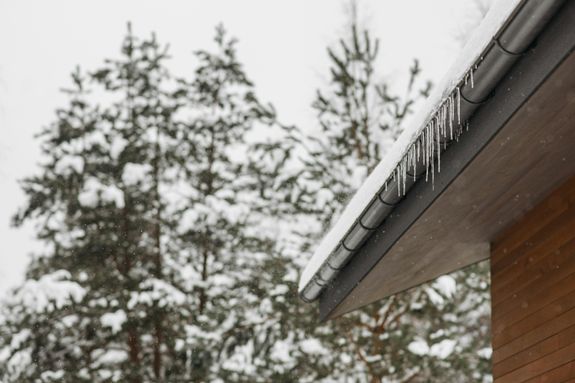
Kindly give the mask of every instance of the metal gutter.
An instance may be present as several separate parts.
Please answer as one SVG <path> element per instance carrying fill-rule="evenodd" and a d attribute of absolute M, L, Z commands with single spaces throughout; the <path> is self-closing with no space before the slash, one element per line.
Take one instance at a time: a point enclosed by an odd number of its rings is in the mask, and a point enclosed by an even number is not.
<path fill-rule="evenodd" d="M 479 107 L 473 115 L 470 123 L 472 127 L 462 136 L 456 145 L 451 145 L 442 156 L 443 164 L 440 173 L 436 174 L 434 186 L 426 182 L 417 182 L 410 191 L 409 202 L 399 204 L 396 208 L 370 236 L 357 254 L 350 259 L 343 272 L 339 273 L 320 295 L 319 300 L 320 319 L 324 320 L 344 314 L 355 306 L 352 302 L 361 301 L 364 297 L 359 291 L 380 263 L 386 262 L 386 257 L 394 254 L 394 249 L 422 218 L 451 187 L 458 179 L 497 138 L 510 122 L 549 79 L 575 52 L 575 2 L 564 2 L 564 5 L 538 37 L 536 43 L 531 45 L 527 54 L 523 55 L 498 84 L 487 101 Z M 422 258 L 426 258 L 426 254 L 421 254 Z M 396 270 L 397 274 L 405 270 Z M 388 283 L 382 279 L 381 284 Z"/>
<path fill-rule="evenodd" d="M 507 22 L 484 51 L 480 58 L 470 69 L 470 75 L 454 88 L 449 97 L 450 101 L 457 99 L 457 116 L 451 111 L 448 124 L 444 123 L 443 130 L 438 129 L 438 136 L 434 139 L 438 144 L 432 146 L 432 157 L 438 157 L 465 132 L 462 128 L 478 107 L 488 99 L 492 91 L 513 65 L 528 49 L 536 37 L 565 0 L 526 0 L 519 5 Z M 393 174 L 396 175 L 403 171 L 409 176 L 402 178 L 393 176 L 385 182 L 383 187 L 369 203 L 360 216 L 310 281 L 300 292 L 300 298 L 306 302 L 311 302 L 318 298 L 327 285 L 331 283 L 340 271 L 366 242 L 375 230 L 380 227 L 417 181 L 428 177 L 429 172 L 433 173 L 434 159 L 430 163 L 422 157 L 408 162 L 410 166 L 406 169 L 399 169 Z M 455 134 L 445 127 L 448 125 L 457 128 Z M 446 113 L 440 109 L 437 113 Z"/>

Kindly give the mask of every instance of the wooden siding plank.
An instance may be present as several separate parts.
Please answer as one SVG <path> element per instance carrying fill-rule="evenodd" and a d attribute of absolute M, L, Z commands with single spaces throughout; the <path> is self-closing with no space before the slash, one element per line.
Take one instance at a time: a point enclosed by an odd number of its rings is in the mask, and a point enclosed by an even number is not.
<path fill-rule="evenodd" d="M 515 383 L 524 382 L 535 376 L 539 375 L 572 361 L 575 361 L 575 343 L 573 343 L 568 346 L 553 352 L 529 364 L 500 377 L 496 377 L 496 383 Z"/>
<path fill-rule="evenodd" d="M 547 278 L 548 274 L 562 267 L 569 267 L 569 262 L 573 261 L 575 252 L 575 239 L 572 239 L 558 249 L 551 248 L 545 253 L 548 257 L 524 257 L 518 261 L 517 268 L 523 270 L 519 275 L 515 270 L 510 269 L 508 273 L 501 273 L 496 280 L 498 286 L 492 286 L 492 305 L 495 307 L 506 299 L 514 295 L 518 295 L 519 292 L 527 286 L 537 283 L 543 278 Z"/>
<path fill-rule="evenodd" d="M 526 333 L 522 334 L 512 341 L 501 346 L 494 346 L 493 355 L 493 363 L 503 360 L 531 346 L 572 326 L 575 322 L 575 309 L 571 309 L 565 313 L 546 322 L 542 325 Z"/>
<path fill-rule="evenodd" d="M 505 254 L 502 250 L 506 248 L 510 251 L 512 251 L 523 243 L 532 236 L 542 229 L 550 222 L 567 210 L 569 205 L 575 205 L 575 178 L 572 178 L 563 184 L 548 197 L 531 211 L 525 215 L 521 222 L 522 230 L 516 230 L 517 225 L 513 225 L 507 229 L 494 240 L 492 260 L 495 265 Z"/>
<path fill-rule="evenodd" d="M 494 364 L 493 369 L 493 376 L 502 376 L 525 365 L 533 362 L 551 353 L 556 350 L 563 348 L 575 342 L 575 323 L 574 325 L 565 330 L 546 339 L 506 359 Z"/>
<path fill-rule="evenodd" d="M 546 372 L 527 381 L 524 383 L 571 383 L 575 382 L 575 362 L 569 362 L 550 371 Z"/>
<path fill-rule="evenodd" d="M 551 303 L 558 298 L 566 295 L 575 290 L 575 270 L 567 270 L 572 273 L 564 278 L 556 282 L 551 279 L 551 282 L 542 284 L 542 286 L 531 290 L 532 294 L 527 294 L 520 296 L 504 305 L 492 312 L 492 319 L 493 323 L 497 323 L 501 321 L 505 321 L 513 323 L 535 312 Z"/>
<path fill-rule="evenodd" d="M 492 257 L 492 265 L 497 266 L 506 256 L 507 252 L 512 252 L 526 242 L 530 238 L 541 230 L 546 228 L 548 223 L 566 211 L 569 203 L 559 196 L 554 197 L 540 205 L 533 211 L 526 215 L 525 227 L 521 230 L 515 230 L 515 225 L 507 229 L 502 236 L 494 242 Z"/>
<path fill-rule="evenodd" d="M 519 271 L 515 267 L 521 258 L 536 255 L 541 256 L 545 254 L 545 250 L 551 248 L 555 248 L 562 245 L 572 238 L 575 227 L 575 207 L 570 207 L 554 220 L 550 221 L 546 227 L 527 239 L 519 246 L 512 251 L 510 251 L 504 246 L 493 251 L 503 252 L 506 256 L 500 262 L 491 265 L 492 274 L 495 278 L 502 272 L 510 269 Z"/>
<path fill-rule="evenodd" d="M 549 324 L 553 320 L 559 321 L 562 316 L 575 308 L 575 290 L 569 294 L 559 298 L 549 305 L 544 307 L 533 314 L 524 318 L 519 321 L 510 324 L 504 321 L 492 324 L 494 330 L 492 333 L 494 347 L 500 347 L 509 343 L 521 336 L 528 333 L 533 330 L 541 327 L 541 331 L 543 332 L 545 324 Z M 566 327 L 557 327 L 559 331 Z M 571 316 L 575 321 L 575 313 Z M 550 332 L 544 332 L 549 336 Z M 553 326 L 558 326 L 554 322 Z"/>

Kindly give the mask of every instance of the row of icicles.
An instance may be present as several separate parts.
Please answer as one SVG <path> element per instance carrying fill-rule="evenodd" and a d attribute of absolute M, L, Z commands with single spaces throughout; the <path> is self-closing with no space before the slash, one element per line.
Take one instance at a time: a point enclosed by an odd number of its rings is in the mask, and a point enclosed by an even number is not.
<path fill-rule="evenodd" d="M 407 172 L 409 169 L 413 169 L 413 176 L 415 181 L 417 171 L 417 166 L 424 166 L 426 170 L 425 175 L 426 182 L 431 178 L 432 185 L 434 185 L 435 165 L 434 157 L 437 157 L 437 172 L 441 172 L 441 151 L 447 147 L 448 142 L 457 141 L 464 130 L 468 130 L 469 126 L 468 121 L 462 123 L 461 118 L 461 85 L 458 85 L 452 93 L 440 105 L 420 133 L 416 140 L 412 143 L 407 152 L 400 161 L 396 167 L 393 173 L 386 181 L 384 187 L 386 191 L 389 184 L 397 180 L 397 188 L 399 196 L 404 196 L 407 191 L 406 182 L 409 176 Z M 474 86 L 474 75 L 477 65 L 475 65 L 465 75 L 463 81 L 463 86 L 469 83 L 472 89 Z"/>

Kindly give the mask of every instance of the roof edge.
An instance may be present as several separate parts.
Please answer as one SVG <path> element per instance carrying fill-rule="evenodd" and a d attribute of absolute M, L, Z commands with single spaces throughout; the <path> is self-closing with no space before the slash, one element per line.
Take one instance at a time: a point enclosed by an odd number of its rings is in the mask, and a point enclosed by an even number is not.
<path fill-rule="evenodd" d="M 537 35 L 562 4 L 563 0 L 540 1 L 534 0 L 505 2 L 489 14 L 462 53 L 464 65 L 458 63 L 447 73 L 453 75 L 442 82 L 447 84 L 438 89 L 430 102 L 432 106 L 422 110 L 432 110 L 403 133 L 396 145 L 400 149 L 389 154 L 378 166 L 354 196 L 332 229 L 319 245 L 301 277 L 299 293 L 302 300 L 310 302 L 316 299 L 370 236 L 374 230 L 378 228 L 415 183 L 420 179 L 431 180 L 432 184 L 441 166 L 441 153 L 467 130 L 467 121 L 479 105 L 487 99 L 495 86 L 532 42 Z M 478 54 L 468 53 L 478 45 L 482 47 Z"/>
<path fill-rule="evenodd" d="M 410 203 L 400 203 L 396 209 L 368 239 L 360 251 L 361 256 L 353 257 L 343 273 L 339 273 L 320 295 L 320 319 L 325 320 L 342 315 L 351 309 L 338 309 L 343 301 L 353 297 L 353 290 L 385 256 L 396 243 L 427 210 L 435 201 L 484 149 L 515 114 L 568 57 L 575 53 L 575 25 L 572 21 L 575 16 L 575 2 L 566 2 L 565 6 L 556 15 L 537 39 L 536 45 L 516 63 L 494 90 L 492 97 L 473 114 L 472 123 L 473 128 L 464 134 L 456 145 L 451 145 L 444 154 L 444 165 L 441 172 L 437 174 L 434 187 L 429 183 L 417 182 L 410 191 Z"/>

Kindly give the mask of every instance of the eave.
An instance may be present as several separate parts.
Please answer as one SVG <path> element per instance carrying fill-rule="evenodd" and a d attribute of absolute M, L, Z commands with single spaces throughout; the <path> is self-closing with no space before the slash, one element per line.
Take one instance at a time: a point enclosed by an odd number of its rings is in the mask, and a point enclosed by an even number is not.
<path fill-rule="evenodd" d="M 525 55 L 521 56 L 498 82 L 489 99 L 478 107 L 469 118 L 471 128 L 441 154 L 441 172 L 436 173 L 434 183 L 418 181 L 378 228 L 373 231 L 360 248 L 320 295 L 320 308 L 322 319 L 334 317 L 390 295 L 407 289 L 446 273 L 487 258 L 490 244 L 498 233 L 539 200 L 564 178 L 575 173 L 575 160 L 570 149 L 575 143 L 575 130 L 568 122 L 573 112 L 573 89 L 572 74 L 575 62 L 571 55 L 575 41 L 575 4 L 567 2 L 540 33 L 535 46 Z M 536 144 L 542 140 L 549 140 L 547 145 Z"/>

